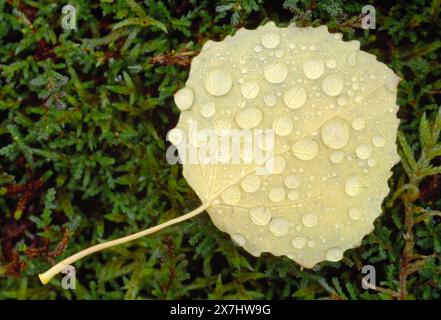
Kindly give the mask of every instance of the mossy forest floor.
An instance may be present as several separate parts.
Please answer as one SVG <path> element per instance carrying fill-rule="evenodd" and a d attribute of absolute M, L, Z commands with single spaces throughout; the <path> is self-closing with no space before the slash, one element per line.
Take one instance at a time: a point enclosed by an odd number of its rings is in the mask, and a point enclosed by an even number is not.
<path fill-rule="evenodd" d="M 61 27 L 63 1 L 0 0 L 0 299 L 181 299 L 241 299 L 245 298 L 280 299 L 435 299 L 441 296 L 441 145 L 440 141 L 441 45 L 440 0 L 385 1 L 295 0 L 278 1 L 248 0 L 227 1 L 189 0 L 137 1 L 131 0 L 69 1 L 77 10 L 77 30 L 67 31 Z M 171 95 L 185 83 L 192 58 L 208 39 L 220 40 L 241 26 L 252 28 L 271 20 L 282 26 L 294 21 L 300 26 L 327 24 L 331 31 L 344 33 L 344 40 L 359 39 L 362 49 L 374 54 L 401 77 L 398 95 L 400 132 L 397 143 L 402 161 L 393 168 L 390 196 L 384 200 L 384 214 L 375 222 L 375 231 L 364 239 L 361 247 L 347 251 L 342 262 L 321 264 L 313 270 L 303 270 L 289 259 L 266 255 L 256 258 L 234 245 L 228 236 L 215 228 L 206 214 L 154 235 L 89 257 L 77 263 L 76 290 L 62 290 L 60 276 L 44 287 L 36 276 L 57 261 L 101 240 L 120 237 L 178 216 L 198 206 L 199 200 L 183 178 L 180 165 L 170 166 L 165 159 L 165 133 L 176 124 L 178 113 Z M 376 8 L 376 30 L 360 29 L 361 7 L 369 3 Z M 369 264 L 376 268 L 377 290 L 364 290 L 361 285 L 361 267 Z"/>

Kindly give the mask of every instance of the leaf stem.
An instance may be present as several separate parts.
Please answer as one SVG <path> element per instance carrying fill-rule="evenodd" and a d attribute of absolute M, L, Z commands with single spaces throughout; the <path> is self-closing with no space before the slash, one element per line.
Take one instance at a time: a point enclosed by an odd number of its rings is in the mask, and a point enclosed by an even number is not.
<path fill-rule="evenodd" d="M 167 227 L 181 222 L 191 218 L 201 213 L 211 205 L 211 201 L 208 201 L 199 207 L 192 211 L 188 213 L 163 223 L 158 225 L 133 234 L 117 239 L 109 241 L 96 245 L 92 246 L 77 253 L 65 259 L 54 266 L 45 272 L 39 275 L 40 280 L 44 285 L 48 283 L 52 278 L 63 270 L 63 268 L 93 253 L 118 245 L 141 238 L 142 237 L 152 234 L 163 229 Z"/>

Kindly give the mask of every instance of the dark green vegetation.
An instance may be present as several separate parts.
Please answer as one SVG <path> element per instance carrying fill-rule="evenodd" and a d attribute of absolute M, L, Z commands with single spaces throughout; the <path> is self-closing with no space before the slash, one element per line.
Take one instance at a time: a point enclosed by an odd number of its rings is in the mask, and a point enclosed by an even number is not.
<path fill-rule="evenodd" d="M 76 32 L 61 29 L 61 1 L 0 0 L 0 298 L 40 299 L 227 298 L 433 299 L 441 296 L 441 158 L 439 98 L 441 93 L 440 22 L 440 0 L 414 0 L 396 4 L 391 1 L 372 2 L 377 10 L 377 30 L 360 29 L 361 9 L 368 1 L 297 1 L 260 1 L 132 0 L 70 1 L 78 10 Z M 180 167 L 167 165 L 165 133 L 177 123 L 178 112 L 171 96 L 186 80 L 191 60 L 207 39 L 220 40 L 240 26 L 253 28 L 269 20 L 285 25 L 292 20 L 301 26 L 327 24 L 332 31 L 344 33 L 344 40 L 359 39 L 362 49 L 375 54 L 401 77 L 398 101 L 402 122 L 398 141 L 402 162 L 394 167 L 390 196 L 384 201 L 384 213 L 376 222 L 375 231 L 365 238 L 361 247 L 348 251 L 340 263 L 324 263 L 314 270 L 302 270 L 290 260 L 269 255 L 255 258 L 233 244 L 229 237 L 216 229 L 206 214 L 143 239 L 89 257 L 76 264 L 78 280 L 76 290 L 62 290 L 60 275 L 43 288 L 36 275 L 63 258 L 104 239 L 117 238 L 165 221 L 189 211 L 199 205 L 199 201 L 182 176 Z M 377 269 L 377 290 L 362 290 L 360 268 L 369 263 Z"/>

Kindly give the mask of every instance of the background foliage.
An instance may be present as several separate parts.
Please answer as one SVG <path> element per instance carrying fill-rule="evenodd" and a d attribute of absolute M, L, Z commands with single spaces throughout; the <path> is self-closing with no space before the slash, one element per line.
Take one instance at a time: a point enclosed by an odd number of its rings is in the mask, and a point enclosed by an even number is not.
<path fill-rule="evenodd" d="M 77 9 L 77 31 L 66 31 L 61 28 L 61 8 L 67 1 L 0 0 L 0 299 L 109 299 L 178 298 L 351 299 L 428 299 L 441 298 L 441 216 L 441 159 L 439 98 L 441 90 L 440 39 L 440 0 L 374 1 L 377 17 L 377 30 L 360 29 L 361 7 L 369 1 L 313 0 L 264 1 L 260 0 L 212 1 L 189 0 L 137 1 L 132 0 L 70 1 Z M 313 270 L 303 270 L 287 258 L 277 258 L 268 254 L 256 259 L 233 244 L 227 235 L 217 230 L 205 215 L 138 241 L 91 256 L 76 264 L 78 280 L 76 290 L 62 290 L 59 276 L 47 286 L 42 286 L 36 276 L 57 261 L 101 240 L 119 237 L 176 217 L 198 206 L 199 200 L 182 177 L 181 167 L 167 165 L 165 134 L 177 121 L 178 113 L 171 96 L 186 80 L 191 60 L 207 39 L 220 40 L 241 26 L 253 28 L 269 20 L 285 25 L 294 20 L 299 26 L 327 24 L 332 32 L 343 32 L 345 40 L 359 39 L 363 49 L 375 54 L 401 77 L 398 101 L 402 122 L 398 141 L 402 162 L 394 167 L 390 196 L 384 201 L 384 213 L 376 222 L 375 231 L 365 238 L 361 247 L 347 251 L 342 262 L 321 264 Z M 363 291 L 361 267 L 368 264 L 376 266 L 378 289 Z"/>

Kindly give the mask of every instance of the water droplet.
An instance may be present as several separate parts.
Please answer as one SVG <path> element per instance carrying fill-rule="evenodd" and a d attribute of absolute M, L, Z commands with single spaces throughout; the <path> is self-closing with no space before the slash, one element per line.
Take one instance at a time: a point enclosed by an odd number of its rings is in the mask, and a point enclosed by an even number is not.
<path fill-rule="evenodd" d="M 344 157 L 344 153 L 340 151 L 335 151 L 331 153 L 330 157 L 330 161 L 333 163 L 341 163 L 343 161 Z"/>
<path fill-rule="evenodd" d="M 268 106 L 272 107 L 273 106 L 277 103 L 277 97 L 275 95 L 271 94 L 268 94 L 263 97 L 264 103 Z"/>
<path fill-rule="evenodd" d="M 324 144 L 330 148 L 335 149 L 340 149 L 344 147 L 348 143 L 349 139 L 349 129 L 346 123 L 343 119 L 335 118 L 326 122 L 321 128 L 321 136 Z"/>
<path fill-rule="evenodd" d="M 204 81 L 204 86 L 208 93 L 215 96 L 222 96 L 228 93 L 231 89 L 233 84 L 233 80 L 231 74 L 227 70 L 219 68 L 210 69 L 205 76 Z"/>
<path fill-rule="evenodd" d="M 331 59 L 332 60 L 327 60 L 326 62 L 326 66 L 331 69 L 334 68 L 335 68 L 336 64 L 336 61 Z"/>
<path fill-rule="evenodd" d="M 214 102 L 206 102 L 206 103 L 202 105 L 200 111 L 201 115 L 207 118 L 212 117 L 215 113 L 216 111 Z"/>
<path fill-rule="evenodd" d="M 346 58 L 347 63 L 351 66 L 355 66 L 357 62 L 357 51 L 352 51 L 354 52 L 349 53 Z"/>
<path fill-rule="evenodd" d="M 303 138 L 295 143 L 292 147 L 292 152 L 298 159 L 303 160 L 311 160 L 317 155 L 319 147 L 317 142 L 309 138 Z"/>
<path fill-rule="evenodd" d="M 232 234 L 231 237 L 232 240 L 236 245 L 241 246 L 245 245 L 246 241 L 246 238 L 240 234 Z"/>
<path fill-rule="evenodd" d="M 366 124 L 364 119 L 359 118 L 355 118 L 352 122 L 352 128 L 357 131 L 359 131 L 365 128 L 365 124 Z"/>
<path fill-rule="evenodd" d="M 258 190 L 260 186 L 260 181 L 259 177 L 255 174 L 254 173 L 244 177 L 241 181 L 241 187 L 245 192 L 252 193 Z"/>
<path fill-rule="evenodd" d="M 332 75 L 328 75 L 322 82 L 322 88 L 325 93 L 330 96 L 336 96 L 340 94 L 342 92 L 344 84 L 343 79 L 338 75 L 334 74 Z"/>
<path fill-rule="evenodd" d="M 172 128 L 168 133 L 167 137 L 170 142 L 175 145 L 178 145 L 183 141 L 184 137 L 185 134 L 183 130 L 179 128 Z"/>
<path fill-rule="evenodd" d="M 291 189 L 295 189 L 299 187 L 301 183 L 301 179 L 299 176 L 293 175 L 289 175 L 285 177 L 284 181 L 287 188 Z"/>
<path fill-rule="evenodd" d="M 289 200 L 294 201 L 298 199 L 300 194 L 299 193 L 297 190 L 289 190 L 287 195 Z"/>
<path fill-rule="evenodd" d="M 345 106 L 347 103 L 348 102 L 346 96 L 339 96 L 337 99 L 337 104 L 341 106 Z"/>
<path fill-rule="evenodd" d="M 268 160 L 265 165 L 267 171 L 273 174 L 280 174 L 285 169 L 286 165 L 286 160 L 281 156 L 277 156 L 273 158 Z"/>
<path fill-rule="evenodd" d="M 347 178 L 345 186 L 345 190 L 346 194 L 352 197 L 354 197 L 360 194 L 362 188 L 359 180 L 357 176 L 356 175 L 352 175 Z"/>
<path fill-rule="evenodd" d="M 233 205 L 239 202 L 241 197 L 241 192 L 239 187 L 237 186 L 232 186 L 230 187 L 222 193 L 221 197 L 224 202 L 229 205 Z"/>
<path fill-rule="evenodd" d="M 324 70 L 324 65 L 322 61 L 318 60 L 311 59 L 306 61 L 305 61 L 303 65 L 303 70 L 306 76 L 310 79 L 317 79 L 323 74 Z"/>
<path fill-rule="evenodd" d="M 265 68 L 264 71 L 264 76 L 267 81 L 274 84 L 280 83 L 284 81 L 287 77 L 288 73 L 288 69 L 286 65 L 283 63 L 276 63 Z"/>
<path fill-rule="evenodd" d="M 268 49 L 272 49 L 278 46 L 280 42 L 280 37 L 277 33 L 273 32 L 269 32 L 262 36 L 261 40 L 264 47 Z"/>
<path fill-rule="evenodd" d="M 276 119 L 273 125 L 273 129 L 275 134 L 281 136 L 288 136 L 293 130 L 293 122 L 290 116 L 281 116 L 277 119 Z"/>
<path fill-rule="evenodd" d="M 381 135 L 377 135 L 373 137 L 372 140 L 373 145 L 377 147 L 383 147 L 385 144 L 385 140 Z"/>
<path fill-rule="evenodd" d="M 349 211 L 349 215 L 351 219 L 355 220 L 359 220 L 361 217 L 361 211 L 359 209 L 355 208 L 350 208 Z"/>
<path fill-rule="evenodd" d="M 335 247 L 328 250 L 327 249 L 326 256 L 326 260 L 335 262 L 341 260 L 343 257 L 343 253 L 341 249 L 337 247 Z"/>
<path fill-rule="evenodd" d="M 258 46 L 255 46 L 254 50 L 256 50 L 254 51 L 258 53 L 262 51 L 262 47 L 260 45 L 256 45 Z"/>
<path fill-rule="evenodd" d="M 236 114 L 235 119 L 235 120 L 239 127 L 243 129 L 250 129 L 255 127 L 262 121 L 263 115 L 262 111 L 258 108 L 256 107 L 249 107 L 242 109 Z"/>
<path fill-rule="evenodd" d="M 184 87 L 175 93 L 174 98 L 175 103 L 180 110 L 183 111 L 190 109 L 192 107 L 194 98 L 194 94 L 192 89 L 188 87 Z"/>
<path fill-rule="evenodd" d="M 256 208 L 250 209 L 250 214 L 252 222 L 259 226 L 267 225 L 271 219 L 272 214 L 270 209 L 265 207 L 260 207 Z"/>
<path fill-rule="evenodd" d="M 314 213 L 308 213 L 302 216 L 302 222 L 305 227 L 313 227 L 317 225 L 318 220 L 318 216 Z"/>
<path fill-rule="evenodd" d="M 371 167 L 375 167 L 377 164 L 377 160 L 373 158 L 369 158 L 371 159 L 368 159 L 368 166 Z"/>
<path fill-rule="evenodd" d="M 305 88 L 299 87 L 293 87 L 284 93 L 284 101 L 288 108 L 293 109 L 297 109 L 303 106 L 305 103 L 307 99 L 307 92 Z"/>
<path fill-rule="evenodd" d="M 272 235 L 279 236 L 277 237 L 283 236 L 287 233 L 289 228 L 289 224 L 287 220 L 282 218 L 273 218 L 270 223 L 269 226 L 270 231 L 274 234 Z"/>
<path fill-rule="evenodd" d="M 306 240 L 305 239 L 300 237 L 297 237 L 292 240 L 292 246 L 297 249 L 300 249 L 304 247 L 306 243 Z"/>
<path fill-rule="evenodd" d="M 269 190 L 269 194 L 268 195 L 270 200 L 274 202 L 278 202 L 282 201 L 285 197 L 285 190 L 283 187 L 277 186 L 278 187 L 274 187 Z"/>
<path fill-rule="evenodd" d="M 360 144 L 355 150 L 355 152 L 358 157 L 363 160 L 367 159 L 371 156 L 372 152 L 372 148 L 370 145 L 364 144 Z"/>
<path fill-rule="evenodd" d="M 259 91 L 259 84 L 256 82 L 244 82 L 246 83 L 242 84 L 241 89 L 242 96 L 247 99 L 253 99 L 258 95 Z"/>

